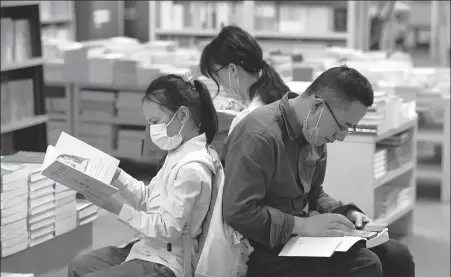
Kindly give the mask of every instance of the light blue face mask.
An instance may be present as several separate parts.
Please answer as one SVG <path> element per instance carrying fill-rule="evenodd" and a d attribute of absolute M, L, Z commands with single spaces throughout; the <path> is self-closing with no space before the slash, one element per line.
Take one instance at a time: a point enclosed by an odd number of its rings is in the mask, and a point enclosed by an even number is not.
<path fill-rule="evenodd" d="M 149 129 L 152 142 L 158 147 L 163 150 L 169 151 L 173 150 L 177 148 L 181 145 L 183 138 L 181 134 L 184 124 L 182 126 L 180 130 L 175 136 L 169 137 L 167 133 L 167 126 L 169 126 L 174 119 L 178 111 L 177 111 L 170 120 L 167 124 L 163 123 L 151 125 Z"/>

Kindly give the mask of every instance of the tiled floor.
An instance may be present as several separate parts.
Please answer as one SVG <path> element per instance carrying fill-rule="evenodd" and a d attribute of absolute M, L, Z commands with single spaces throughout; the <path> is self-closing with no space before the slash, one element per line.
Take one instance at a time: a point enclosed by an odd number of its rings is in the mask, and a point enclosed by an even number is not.
<path fill-rule="evenodd" d="M 414 257 L 416 265 L 416 277 L 450 277 L 450 204 L 441 204 L 434 200 L 418 200 L 415 210 L 415 217 L 414 236 L 401 239 L 410 249 Z M 132 235 L 130 229 L 118 221 L 109 214 L 100 218 L 94 225 L 94 247 L 96 248 L 112 244 L 118 244 L 126 242 Z"/>

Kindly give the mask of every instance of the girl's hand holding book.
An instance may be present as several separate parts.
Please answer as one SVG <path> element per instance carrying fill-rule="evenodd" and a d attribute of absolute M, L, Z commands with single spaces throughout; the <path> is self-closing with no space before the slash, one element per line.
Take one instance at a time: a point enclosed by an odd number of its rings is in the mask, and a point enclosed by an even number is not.
<path fill-rule="evenodd" d="M 119 192 L 117 192 L 109 198 L 102 201 L 100 208 L 102 208 L 114 214 L 118 215 L 120 212 L 125 202 L 124 198 L 121 196 Z"/>

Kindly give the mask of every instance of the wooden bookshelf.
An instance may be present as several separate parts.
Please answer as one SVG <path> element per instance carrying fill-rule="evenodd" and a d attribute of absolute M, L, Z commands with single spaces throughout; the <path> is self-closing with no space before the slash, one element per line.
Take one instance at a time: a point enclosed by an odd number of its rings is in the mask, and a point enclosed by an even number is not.
<path fill-rule="evenodd" d="M 390 226 L 390 233 L 396 235 L 407 235 L 412 232 L 413 212 L 416 196 L 416 149 L 417 119 L 415 118 L 402 124 L 398 127 L 376 135 L 350 134 L 344 141 L 327 145 L 328 151 L 328 163 L 324 185 L 325 191 L 333 197 L 346 203 L 352 202 L 358 206 L 370 217 L 376 221 Z M 384 177 L 375 178 L 375 161 L 376 147 L 385 140 L 405 132 L 410 132 L 411 137 L 403 147 L 407 147 L 410 152 L 408 161 L 403 162 L 396 167 L 388 170 Z M 408 200 L 398 202 L 393 209 L 381 213 L 380 204 L 387 200 L 379 196 L 386 190 L 396 189 L 397 186 L 408 190 Z"/>
<path fill-rule="evenodd" d="M 39 1 L 1 1 L 2 39 L 2 61 L 1 70 L 2 92 L 1 155 L 11 154 L 19 150 L 44 152 L 47 146 L 46 124 L 47 120 L 43 88 L 43 65 L 44 61 L 42 57 L 41 36 L 39 8 Z"/>

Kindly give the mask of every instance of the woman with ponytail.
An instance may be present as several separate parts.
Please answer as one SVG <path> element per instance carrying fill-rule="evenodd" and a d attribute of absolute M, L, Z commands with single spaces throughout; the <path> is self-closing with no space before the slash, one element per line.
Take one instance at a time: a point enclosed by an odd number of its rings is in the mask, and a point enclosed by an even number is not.
<path fill-rule="evenodd" d="M 280 76 L 271 65 L 267 64 L 263 58 L 263 53 L 261 48 L 255 39 L 248 33 L 242 29 L 236 26 L 226 26 L 220 32 L 203 50 L 200 63 L 200 69 L 202 74 L 209 78 L 213 79 L 218 86 L 224 87 L 231 96 L 239 99 L 245 102 L 248 107 L 238 115 L 232 123 L 229 134 L 239 121 L 256 108 L 269 104 L 281 99 L 289 90 Z"/>
<path fill-rule="evenodd" d="M 215 172 L 215 161 L 218 161 L 217 155 L 209 146 L 216 134 L 218 126 L 217 116 L 210 93 L 204 84 L 190 76 L 165 75 L 154 80 L 147 89 L 143 98 L 143 114 L 149 125 L 150 136 L 155 145 L 168 152 L 163 166 L 147 186 L 120 169 L 116 172 L 112 184 L 118 188 L 119 192 L 108 200 L 103 202 L 102 208 L 118 216 L 118 219 L 140 234 L 141 238 L 130 243 L 125 247 L 106 247 L 76 258 L 69 264 L 69 276 L 111 277 L 118 276 L 142 277 L 140 276 L 173 277 L 191 276 L 192 264 L 184 263 L 186 257 L 191 257 L 193 249 L 186 249 L 185 240 L 190 234 L 195 246 L 202 229 L 202 225 L 211 201 L 213 176 Z"/>

